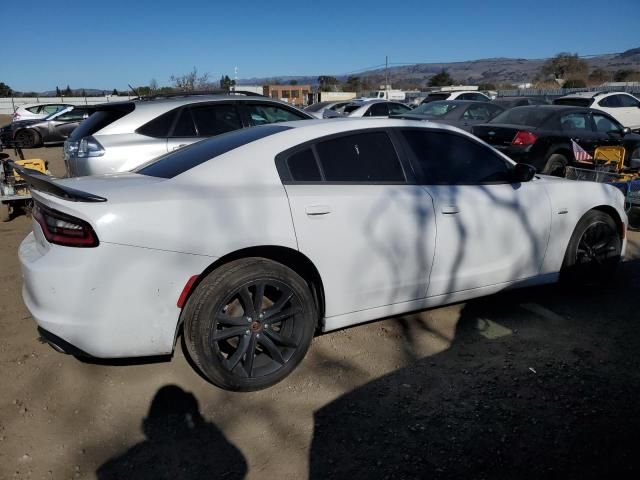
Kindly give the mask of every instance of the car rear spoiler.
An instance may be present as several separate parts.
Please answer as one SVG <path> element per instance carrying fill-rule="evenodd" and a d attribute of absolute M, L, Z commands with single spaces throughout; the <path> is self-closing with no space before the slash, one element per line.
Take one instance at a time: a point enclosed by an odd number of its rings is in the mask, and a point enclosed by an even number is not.
<path fill-rule="evenodd" d="M 23 167 L 10 160 L 9 165 L 24 179 L 31 189 L 50 194 L 57 197 L 70 201 L 77 202 L 105 202 L 107 199 L 90 193 L 64 186 L 54 182 L 54 177 L 49 176 L 35 170 Z"/>

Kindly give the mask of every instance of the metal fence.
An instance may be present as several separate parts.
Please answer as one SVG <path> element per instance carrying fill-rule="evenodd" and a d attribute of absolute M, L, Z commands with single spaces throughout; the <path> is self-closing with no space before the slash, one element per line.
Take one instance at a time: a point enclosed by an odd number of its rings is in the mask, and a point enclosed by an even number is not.
<path fill-rule="evenodd" d="M 104 103 L 129 100 L 137 97 L 125 95 L 114 96 L 106 95 L 107 96 L 87 97 L 16 97 L 0 98 L 0 114 L 12 114 L 19 106 L 29 104 L 62 103 L 74 105 L 92 105 Z"/>
<path fill-rule="evenodd" d="M 625 92 L 637 95 L 640 94 L 640 83 L 637 85 L 592 87 L 578 88 L 539 89 L 526 89 L 504 90 L 498 91 L 498 97 L 536 96 L 553 97 L 558 97 L 578 92 L 609 92 L 613 91 L 620 92 Z"/>

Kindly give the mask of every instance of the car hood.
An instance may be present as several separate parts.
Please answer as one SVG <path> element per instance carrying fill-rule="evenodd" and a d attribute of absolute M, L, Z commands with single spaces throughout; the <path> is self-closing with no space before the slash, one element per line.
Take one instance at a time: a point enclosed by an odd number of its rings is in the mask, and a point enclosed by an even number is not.
<path fill-rule="evenodd" d="M 22 120 L 16 121 L 2 127 L 3 130 L 16 129 L 42 122 L 42 119 L 33 119 L 29 120 Z"/>

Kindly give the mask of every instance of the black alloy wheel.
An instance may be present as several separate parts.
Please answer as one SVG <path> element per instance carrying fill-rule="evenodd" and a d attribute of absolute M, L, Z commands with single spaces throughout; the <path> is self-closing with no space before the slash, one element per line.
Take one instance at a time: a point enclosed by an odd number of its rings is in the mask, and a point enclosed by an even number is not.
<path fill-rule="evenodd" d="M 295 272 L 280 264 L 264 259 L 253 258 L 233 262 L 213 272 L 203 280 L 189 300 L 184 312 L 185 318 L 185 341 L 191 357 L 204 375 L 213 383 L 225 389 L 245 391 L 261 389 L 280 381 L 292 371 L 305 355 L 314 333 L 316 321 L 315 305 L 307 285 Z"/>
<path fill-rule="evenodd" d="M 570 241 L 565 257 L 562 274 L 564 278 L 569 280 L 572 284 L 587 285 L 593 285 L 602 284 L 611 277 L 620 261 L 621 257 L 622 240 L 616 224 L 610 215 L 600 211 L 592 210 L 585 215 L 578 223 Z"/>
<path fill-rule="evenodd" d="M 38 135 L 34 132 L 26 129 L 24 129 L 17 132 L 15 136 L 14 141 L 16 145 L 22 148 L 33 148 L 39 145 L 39 139 Z"/>

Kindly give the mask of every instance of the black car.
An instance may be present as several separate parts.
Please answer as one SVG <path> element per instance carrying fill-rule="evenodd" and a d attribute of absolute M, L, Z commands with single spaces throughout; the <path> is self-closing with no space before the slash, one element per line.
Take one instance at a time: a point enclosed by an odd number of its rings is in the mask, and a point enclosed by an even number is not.
<path fill-rule="evenodd" d="M 563 176 L 566 166 L 576 164 L 573 142 L 593 157 L 596 146 L 625 146 L 625 165 L 631 165 L 631 158 L 640 158 L 640 135 L 632 133 L 608 114 L 588 108 L 551 105 L 517 107 L 507 110 L 494 118 L 491 122 L 473 127 L 472 133 L 503 152 L 515 161 L 533 165 L 540 173 Z"/>
<path fill-rule="evenodd" d="M 492 100 L 492 104 L 498 105 L 504 108 L 504 109 L 508 109 L 519 106 L 538 105 L 545 105 L 550 103 L 543 97 L 526 97 L 500 97 L 494 100 Z"/>
<path fill-rule="evenodd" d="M 71 106 L 51 114 L 43 119 L 26 120 L 16 121 L 4 126 L 0 130 L 0 140 L 3 146 L 8 147 L 18 146 L 25 148 L 33 148 L 48 145 L 62 144 L 83 119 L 87 118 L 91 112 L 89 107 L 77 106 Z"/>
<path fill-rule="evenodd" d="M 469 100 L 447 100 L 443 101 L 435 101 L 422 104 L 409 112 L 391 116 L 394 118 L 399 118 L 421 120 L 431 120 L 440 123 L 452 125 L 468 131 L 475 125 L 488 122 L 493 118 L 504 111 L 503 107 L 487 102 L 481 102 Z"/>

